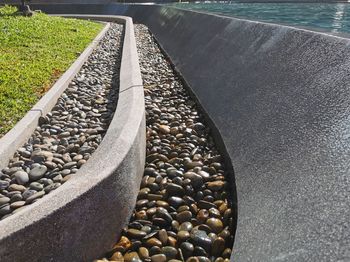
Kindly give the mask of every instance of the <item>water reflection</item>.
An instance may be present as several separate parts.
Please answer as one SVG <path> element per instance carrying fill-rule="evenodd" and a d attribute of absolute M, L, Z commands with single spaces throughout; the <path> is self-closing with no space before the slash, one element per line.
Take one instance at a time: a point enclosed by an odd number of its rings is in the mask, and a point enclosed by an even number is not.
<path fill-rule="evenodd" d="M 343 17 L 344 19 L 345 5 L 343 4 L 337 4 L 336 9 L 336 13 L 335 11 L 332 27 L 333 27 L 332 31 L 336 31 L 337 29 L 341 29 L 342 25 Z"/>
<path fill-rule="evenodd" d="M 181 8 L 211 12 L 230 16 L 254 20 L 293 25 L 295 26 L 310 27 L 325 29 L 332 32 L 350 32 L 350 20 L 347 14 L 350 7 L 350 4 L 346 3 L 293 3 L 212 3 L 205 3 L 183 3 L 171 4 Z"/>

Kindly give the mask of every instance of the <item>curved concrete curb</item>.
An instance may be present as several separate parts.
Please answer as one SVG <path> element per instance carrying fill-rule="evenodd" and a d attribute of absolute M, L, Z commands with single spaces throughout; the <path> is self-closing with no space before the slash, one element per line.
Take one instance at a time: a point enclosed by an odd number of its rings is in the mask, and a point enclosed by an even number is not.
<path fill-rule="evenodd" d="M 0 139 L 0 170 L 7 166 L 8 162 L 18 148 L 26 142 L 37 126 L 39 117 L 48 113 L 56 103 L 58 99 L 68 86 L 68 85 L 92 52 L 100 40 L 104 35 L 111 25 L 107 24 L 77 59 L 68 69 L 56 82 L 51 88 L 28 112 L 13 128 Z"/>
<path fill-rule="evenodd" d="M 136 199 L 144 167 L 145 153 L 145 119 L 143 90 L 131 18 L 114 16 L 109 18 L 112 21 L 123 21 L 125 25 L 125 31 L 120 76 L 120 90 L 118 104 L 114 117 L 102 142 L 89 161 L 65 184 L 42 199 L 10 217 L 0 222 L 0 253 L 1 261 L 89 261 L 101 256 L 110 249 L 131 215 Z"/>

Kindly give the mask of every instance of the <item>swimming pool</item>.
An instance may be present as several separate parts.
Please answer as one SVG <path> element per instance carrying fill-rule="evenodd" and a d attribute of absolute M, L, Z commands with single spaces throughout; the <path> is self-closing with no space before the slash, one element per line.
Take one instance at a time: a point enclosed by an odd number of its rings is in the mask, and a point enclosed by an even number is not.
<path fill-rule="evenodd" d="M 336 33 L 342 33 L 340 32 L 350 33 L 350 4 L 344 3 L 176 3 L 170 5 L 180 8 L 215 13 L 233 17 L 244 18 L 252 20 L 262 21 L 310 28 L 310 27 L 324 31 L 328 31 Z"/>

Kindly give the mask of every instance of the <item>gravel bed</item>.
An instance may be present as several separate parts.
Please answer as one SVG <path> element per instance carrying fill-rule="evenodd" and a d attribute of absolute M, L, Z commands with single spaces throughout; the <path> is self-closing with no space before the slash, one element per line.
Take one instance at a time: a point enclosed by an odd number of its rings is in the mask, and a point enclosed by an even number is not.
<path fill-rule="evenodd" d="M 119 84 L 119 72 L 121 57 L 123 26 L 113 23 L 106 34 L 84 64 L 80 71 L 75 77 L 61 96 L 52 110 L 45 117 L 40 117 L 38 126 L 32 135 L 24 145 L 16 151 L 8 166 L 0 172 L 0 218 L 4 219 L 43 197 L 66 182 L 90 157 L 103 139 L 114 113 L 117 104 Z"/>
<path fill-rule="evenodd" d="M 192 262 L 203 261 L 229 261 L 233 242 L 232 231 L 232 212 L 226 191 L 225 171 L 220 154 L 215 147 L 213 140 L 195 103 L 190 97 L 179 78 L 160 50 L 145 26 L 141 25 L 135 25 L 135 31 L 144 86 L 146 109 L 147 133 L 146 165 L 135 209 L 127 228 L 123 232 L 121 238 L 110 253 L 105 258 L 95 261 L 134 261 L 171 262 L 182 261 Z"/>

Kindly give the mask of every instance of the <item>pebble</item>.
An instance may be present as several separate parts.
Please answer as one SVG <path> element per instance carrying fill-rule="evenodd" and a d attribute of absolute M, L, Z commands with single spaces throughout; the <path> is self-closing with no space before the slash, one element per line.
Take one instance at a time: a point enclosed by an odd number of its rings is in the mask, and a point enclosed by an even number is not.
<path fill-rule="evenodd" d="M 182 242 L 187 241 L 190 237 L 190 235 L 188 231 L 180 231 L 177 233 L 177 237 L 180 242 Z"/>
<path fill-rule="evenodd" d="M 145 259 L 149 258 L 149 253 L 148 249 L 144 247 L 140 247 L 138 251 L 139 256 L 141 259 Z M 113 260 L 113 257 L 112 258 Z"/>
<path fill-rule="evenodd" d="M 174 259 L 176 258 L 178 252 L 177 249 L 171 246 L 166 246 L 162 248 L 161 251 L 166 257 L 167 260 Z"/>
<path fill-rule="evenodd" d="M 145 232 L 135 229 L 131 229 L 133 228 L 127 230 L 127 234 L 130 238 L 134 239 L 132 238 L 136 239 L 140 239 L 146 236 L 147 234 Z"/>
<path fill-rule="evenodd" d="M 166 190 L 169 196 L 180 196 L 180 197 L 184 195 L 185 195 L 185 190 L 179 185 L 172 183 L 168 183 L 168 186 L 167 184 Z"/>
<path fill-rule="evenodd" d="M 154 262 L 166 262 L 167 260 L 166 256 L 163 254 L 156 254 L 158 255 L 154 255 L 151 257 L 151 261 Z"/>
<path fill-rule="evenodd" d="M 168 235 L 165 229 L 161 229 L 158 233 L 159 237 L 159 239 L 162 243 L 162 245 L 166 245 L 166 244 L 168 240 Z"/>
<path fill-rule="evenodd" d="M 14 176 L 16 180 L 19 185 L 23 185 L 27 183 L 28 181 L 29 183 L 29 178 L 28 173 L 27 173 L 24 171 L 18 171 L 13 174 L 13 176 Z"/>
<path fill-rule="evenodd" d="M 24 201 L 17 201 L 10 204 L 11 209 L 16 209 L 21 207 L 25 205 L 27 203 Z"/>
<path fill-rule="evenodd" d="M 192 217 L 192 213 L 189 211 L 185 211 L 178 213 L 176 219 L 177 217 L 177 221 L 180 223 L 187 222 L 185 221 L 190 221 Z"/>
<path fill-rule="evenodd" d="M 196 229 L 193 229 L 190 234 L 190 237 L 194 245 L 197 245 L 204 248 L 205 250 L 209 251 L 211 247 L 211 239 L 210 239 L 205 231 Z"/>
<path fill-rule="evenodd" d="M 135 258 L 139 258 L 138 253 L 136 252 L 131 252 L 124 255 L 124 261 L 127 262 L 133 262 L 134 257 Z"/>
<path fill-rule="evenodd" d="M 183 242 L 180 246 L 181 249 L 184 257 L 187 258 L 191 256 L 192 256 L 192 255 L 194 251 L 194 245 L 188 242 Z"/>
<path fill-rule="evenodd" d="M 216 218 L 209 218 L 206 222 L 207 225 L 211 228 L 213 232 L 217 234 L 221 232 L 223 229 L 223 224 L 221 220 Z"/>
<path fill-rule="evenodd" d="M 5 204 L 6 205 L 2 205 L 0 208 L 0 215 L 3 216 L 8 214 L 11 213 L 11 209 L 9 204 Z"/>
<path fill-rule="evenodd" d="M 0 197 L 0 206 L 1 206 L 10 202 L 10 198 L 6 197 Z"/>
<path fill-rule="evenodd" d="M 218 181 L 209 182 L 208 181 L 207 186 L 210 190 L 217 191 L 221 190 L 225 186 L 225 182 L 224 181 L 220 181 L 220 180 Z"/>
<path fill-rule="evenodd" d="M 27 203 L 25 204 L 29 204 L 31 203 L 37 199 L 40 198 L 45 195 L 45 191 L 41 191 L 37 192 L 27 198 L 25 202 Z"/>
<path fill-rule="evenodd" d="M 156 246 L 158 247 L 162 247 L 162 242 L 156 238 L 151 238 L 146 241 L 146 245 L 150 247 Z"/>

